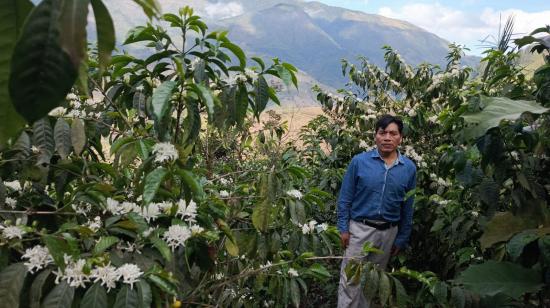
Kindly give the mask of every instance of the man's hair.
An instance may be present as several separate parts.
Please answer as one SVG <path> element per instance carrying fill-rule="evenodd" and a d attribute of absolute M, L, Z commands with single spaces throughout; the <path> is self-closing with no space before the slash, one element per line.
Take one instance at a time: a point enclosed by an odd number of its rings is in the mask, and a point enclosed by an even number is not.
<path fill-rule="evenodd" d="M 386 114 L 386 115 L 381 116 L 378 120 L 376 124 L 375 131 L 376 133 L 381 128 L 385 130 L 389 124 L 394 123 L 398 126 L 399 133 L 402 135 L 403 128 L 403 124 L 402 120 L 398 117 Z"/>

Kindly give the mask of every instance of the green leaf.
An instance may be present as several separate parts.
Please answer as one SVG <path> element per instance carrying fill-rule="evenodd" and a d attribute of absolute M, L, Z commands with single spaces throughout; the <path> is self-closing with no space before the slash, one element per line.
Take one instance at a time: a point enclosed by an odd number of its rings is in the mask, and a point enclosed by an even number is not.
<path fill-rule="evenodd" d="M 132 289 L 126 283 L 120 290 L 117 294 L 115 302 L 113 308 L 134 308 L 139 306 L 139 298 L 136 290 Z"/>
<path fill-rule="evenodd" d="M 503 293 L 517 300 L 523 294 L 531 292 L 537 292 L 544 284 L 541 279 L 542 276 L 538 270 L 524 268 L 516 264 L 508 262 L 489 261 L 478 265 L 472 265 L 459 275 L 457 281 L 462 284 L 468 289 L 481 295 L 486 295 L 493 296 L 499 293 Z"/>
<path fill-rule="evenodd" d="M 71 308 L 73 299 L 74 297 L 75 289 L 69 286 L 66 281 L 63 280 L 51 290 L 42 303 L 41 308 Z"/>
<path fill-rule="evenodd" d="M 159 87 L 155 89 L 153 93 L 152 100 L 153 116 L 155 121 L 162 121 L 164 118 L 169 113 L 170 109 L 170 100 L 173 91 L 177 84 L 175 81 L 164 81 Z"/>
<path fill-rule="evenodd" d="M 59 20 L 61 32 L 59 42 L 62 48 L 70 57 L 74 67 L 78 68 L 86 53 L 86 41 L 87 37 L 86 30 L 88 10 L 89 0 L 64 0 L 62 5 L 61 14 Z"/>
<path fill-rule="evenodd" d="M 239 255 L 239 247 L 236 242 L 230 241 L 232 240 L 227 239 L 224 243 L 224 245 L 228 254 L 234 257 L 240 256 Z"/>
<path fill-rule="evenodd" d="M 379 254 L 383 254 L 384 252 L 378 248 L 373 246 L 373 243 L 366 241 L 364 244 L 362 249 L 363 251 L 364 252 L 368 254 L 371 253 Z"/>
<path fill-rule="evenodd" d="M 58 106 L 62 102 L 77 78 L 79 65 L 75 66 L 72 62 L 70 56 L 59 44 L 60 34 L 60 28 L 59 19 L 62 1 L 50 0 L 44 0 L 31 12 L 24 27 L 22 34 L 15 47 L 14 52 L 18 56 L 12 59 L 9 86 L 12 101 L 16 109 L 25 119 L 31 123 L 47 115 L 49 111 Z"/>
<path fill-rule="evenodd" d="M 232 43 L 228 41 L 225 41 L 220 44 L 220 47 L 225 48 L 231 51 L 238 59 L 240 63 L 240 68 L 243 69 L 246 67 L 246 58 L 245 54 L 241 48 L 239 46 Z"/>
<path fill-rule="evenodd" d="M 85 125 L 83 120 L 75 118 L 72 123 L 71 128 L 71 140 L 75 154 L 78 155 L 82 152 L 86 144 L 86 138 Z"/>
<path fill-rule="evenodd" d="M 546 113 L 550 108 L 543 107 L 534 101 L 518 100 L 513 100 L 503 97 L 492 97 L 480 96 L 481 105 L 485 106 L 483 110 L 478 112 L 471 112 L 465 113 L 461 116 L 468 125 L 464 130 L 464 137 L 467 139 L 472 139 L 477 138 L 483 135 L 491 128 L 499 126 L 500 122 L 503 120 L 508 120 L 513 121 L 519 118 L 523 113 L 528 112 L 536 114 Z"/>
<path fill-rule="evenodd" d="M 105 6 L 101 0 L 91 0 L 91 2 L 96 22 L 98 54 L 99 60 L 99 65 L 101 72 L 106 68 L 110 61 L 112 51 L 114 50 L 116 41 L 115 36 L 115 31 L 113 21 L 110 15 L 108 10 Z"/>
<path fill-rule="evenodd" d="M 161 11 L 160 4 L 155 0 L 134 0 L 134 2 L 141 6 L 144 12 L 147 16 L 150 19 L 155 16 L 159 16 Z"/>
<path fill-rule="evenodd" d="M 300 288 L 296 280 L 297 279 L 291 279 L 290 282 L 290 289 L 291 287 L 290 294 L 291 300 L 294 307 L 300 307 L 300 297 L 301 299 L 300 292 L 301 294 Z"/>
<path fill-rule="evenodd" d="M 322 265 L 317 263 L 315 263 L 308 268 L 308 272 L 309 271 L 314 274 L 314 275 L 317 279 L 321 279 L 321 280 L 330 278 L 331 276 L 330 272 Z"/>
<path fill-rule="evenodd" d="M 380 281 L 380 275 L 379 271 L 375 268 L 372 268 L 367 274 L 366 272 L 367 277 L 365 289 L 365 295 L 369 298 L 374 298 L 379 289 Z"/>
<path fill-rule="evenodd" d="M 514 215 L 510 212 L 500 212 L 495 214 L 491 220 L 487 224 L 483 234 L 480 239 L 481 248 L 484 250 L 496 243 L 509 240 L 514 234 L 534 226 L 531 223 L 526 221 L 520 217 Z"/>
<path fill-rule="evenodd" d="M 14 263 L 3 269 L 0 273 L 0 302 L 2 307 L 6 307 L 15 308 L 19 307 L 20 295 L 24 284 L 25 278 L 27 274 L 27 267 L 22 263 Z"/>
<path fill-rule="evenodd" d="M 166 169 L 160 167 L 147 174 L 145 180 L 143 194 L 143 200 L 147 206 L 154 198 L 158 190 L 164 179 L 168 173 Z"/>
<path fill-rule="evenodd" d="M 215 103 L 217 103 L 217 98 L 213 96 L 213 95 L 210 89 L 205 86 L 201 84 L 191 84 L 190 86 L 193 91 L 199 96 L 207 109 L 208 114 L 210 119 L 214 119 Z"/>
<path fill-rule="evenodd" d="M 151 241 L 153 245 L 161 254 L 166 261 L 169 262 L 172 260 L 172 253 L 169 247 L 165 241 L 157 237 L 154 237 Z"/>
<path fill-rule="evenodd" d="M 390 280 L 388 276 L 385 272 L 381 272 L 380 274 L 379 287 L 379 292 L 380 302 L 382 306 L 386 306 L 386 302 L 387 303 L 392 292 Z"/>
<path fill-rule="evenodd" d="M 245 85 L 239 85 L 238 88 L 236 95 L 236 99 L 235 104 L 236 104 L 235 117 L 236 122 L 238 126 L 238 127 L 242 127 L 248 108 L 249 102 L 248 93 Z"/>
<path fill-rule="evenodd" d="M 457 308 L 464 308 L 466 304 L 466 301 L 464 291 L 459 287 L 453 287 L 451 290 L 451 301 L 452 307 Z"/>
<path fill-rule="evenodd" d="M 9 96 L 8 84 L 10 73 L 10 67 L 13 51 L 16 44 L 19 33 L 25 19 L 32 9 L 34 5 L 29 0 L 13 0 L 9 1 L 0 1 L 0 111 L 0 141 L 0 150 L 10 138 L 14 138 L 17 134 L 25 125 L 25 121 L 16 111 Z"/>
<path fill-rule="evenodd" d="M 38 160 L 38 163 L 49 163 L 54 151 L 55 146 L 52 128 L 47 117 L 44 117 L 34 123 L 33 128 L 33 144 L 38 148 L 40 152 Z"/>
<path fill-rule="evenodd" d="M 177 296 L 177 287 L 171 282 L 164 278 L 154 274 L 151 274 L 146 278 L 150 281 L 160 289 L 165 292 L 171 295 Z"/>
<path fill-rule="evenodd" d="M 47 279 L 50 275 L 52 270 L 50 269 L 46 269 L 39 273 L 34 280 L 31 286 L 30 292 L 29 295 L 29 302 L 30 308 L 38 308 L 40 307 L 41 299 L 43 295 L 43 287 Z"/>
<path fill-rule="evenodd" d="M 506 249 L 512 260 L 512 261 L 516 261 L 521 255 L 525 246 L 532 242 L 536 241 L 539 237 L 539 235 L 532 231 L 526 231 L 519 233 L 512 237 L 510 241 L 506 245 Z"/>
<path fill-rule="evenodd" d="M 62 159 L 65 159 L 70 154 L 72 142 L 71 141 L 71 130 L 69 124 L 62 118 L 58 118 L 55 125 L 54 130 L 55 149 Z"/>
<path fill-rule="evenodd" d="M 252 222 L 255 228 L 260 231 L 267 232 L 270 221 L 272 202 L 273 176 L 270 172 L 269 174 L 265 174 L 261 177 L 260 186 L 260 192 L 262 199 L 256 206 L 253 211 L 252 216 Z"/>
<path fill-rule="evenodd" d="M 407 307 L 408 297 L 408 296 L 405 289 L 402 284 L 399 280 L 393 277 L 391 277 L 393 281 L 395 291 L 395 295 L 397 307 Z"/>
<path fill-rule="evenodd" d="M 88 289 L 84 295 L 80 304 L 80 308 L 99 308 L 108 307 L 107 293 L 104 287 L 100 283 L 96 282 Z"/>
<path fill-rule="evenodd" d="M 292 82 L 292 77 L 290 71 L 287 70 L 284 66 L 280 65 L 276 65 L 275 68 L 278 74 L 279 78 L 281 78 L 286 86 L 289 88 Z"/>
<path fill-rule="evenodd" d="M 119 242 L 119 238 L 114 236 L 104 236 L 106 237 L 101 237 L 97 243 L 95 245 L 93 249 L 93 255 L 96 256 L 101 254 L 109 248 L 115 244 Z"/>
<path fill-rule="evenodd" d="M 152 298 L 152 293 L 150 285 L 145 281 L 141 279 L 136 283 L 138 293 L 139 307 L 140 308 L 147 308 L 151 307 L 153 296 Z"/>
<path fill-rule="evenodd" d="M 264 76 L 260 74 L 254 85 L 255 103 L 255 115 L 258 119 L 260 113 L 264 110 L 268 102 L 269 98 L 269 87 L 267 82 Z"/>
<path fill-rule="evenodd" d="M 63 269 L 65 268 L 64 254 L 70 254 L 70 250 L 68 245 L 64 239 L 57 237 L 53 235 L 43 235 L 42 240 L 45 244 L 49 251 L 56 265 Z"/>
<path fill-rule="evenodd" d="M 183 169 L 179 169 L 177 172 L 179 176 L 185 184 L 192 192 L 196 200 L 198 200 L 202 198 L 204 194 L 202 187 L 199 182 L 195 175 L 190 171 Z"/>
<path fill-rule="evenodd" d="M 184 122 L 184 134 L 182 139 L 187 146 L 193 143 L 199 135 L 201 126 L 201 120 L 199 106 L 197 101 L 192 99 L 187 99 L 186 101 L 187 115 Z"/>

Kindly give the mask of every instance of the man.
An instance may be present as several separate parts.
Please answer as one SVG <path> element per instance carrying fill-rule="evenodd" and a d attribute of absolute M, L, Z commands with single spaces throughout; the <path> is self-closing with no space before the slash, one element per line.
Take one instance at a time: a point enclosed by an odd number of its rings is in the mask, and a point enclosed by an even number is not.
<path fill-rule="evenodd" d="M 359 307 L 368 307 L 370 300 L 366 299 L 359 285 L 348 282 L 344 270 L 350 258 L 365 256 L 362 249 L 367 241 L 384 252 L 380 254 L 369 254 L 366 259 L 377 264 L 384 270 L 391 255 L 395 255 L 406 246 L 410 235 L 413 211 L 413 197 L 405 198 L 406 193 L 415 188 L 416 182 L 416 167 L 412 161 L 399 153 L 397 149 L 402 140 L 403 123 L 398 117 L 384 115 L 377 121 L 375 133 L 376 149 L 356 155 L 352 160 L 344 177 L 338 201 L 338 228 L 340 232 L 342 245 L 346 249 L 341 268 L 338 298 L 338 308 Z"/>

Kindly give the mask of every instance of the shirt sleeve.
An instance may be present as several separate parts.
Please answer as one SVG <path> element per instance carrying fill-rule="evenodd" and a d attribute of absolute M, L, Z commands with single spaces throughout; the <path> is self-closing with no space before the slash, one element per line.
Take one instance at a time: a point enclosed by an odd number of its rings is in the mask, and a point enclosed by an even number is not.
<path fill-rule="evenodd" d="M 337 224 L 338 230 L 342 233 L 349 232 L 349 228 L 350 212 L 352 203 L 355 193 L 356 187 L 355 183 L 357 163 L 355 157 L 349 165 L 343 179 L 338 200 L 337 217 Z"/>
<path fill-rule="evenodd" d="M 394 243 L 397 247 L 401 249 L 407 246 L 411 232 L 412 228 L 413 207 L 414 201 L 414 194 L 405 200 L 401 209 L 401 218 L 399 224 L 398 232 Z M 407 191 L 408 192 L 416 188 L 416 167 L 414 167 L 413 173 L 409 181 Z"/>

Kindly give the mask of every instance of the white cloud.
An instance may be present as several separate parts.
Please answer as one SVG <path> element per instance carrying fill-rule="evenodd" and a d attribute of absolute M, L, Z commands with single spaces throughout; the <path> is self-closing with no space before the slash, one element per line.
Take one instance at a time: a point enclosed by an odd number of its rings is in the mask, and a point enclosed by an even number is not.
<path fill-rule="evenodd" d="M 242 5 L 236 2 L 229 2 L 227 3 L 218 2 L 214 3 L 210 3 L 206 5 L 204 9 L 206 14 L 209 18 L 214 19 L 220 19 L 238 16 L 244 13 L 244 9 L 243 9 Z"/>
<path fill-rule="evenodd" d="M 519 36 L 526 34 L 539 27 L 546 25 L 550 19 L 550 10 L 531 13 L 518 9 L 511 9 L 500 11 L 488 8 L 474 12 L 466 12 L 439 4 L 414 3 L 402 7 L 397 10 L 392 9 L 388 7 L 383 7 L 379 9 L 378 14 L 389 17 L 408 21 L 424 29 L 450 41 L 465 45 L 471 49 L 475 54 L 481 50 L 476 50 L 480 44 L 479 41 L 490 35 L 495 36 L 498 34 L 499 25 L 504 25 L 508 16 L 515 15 L 515 24 L 514 31 Z"/>

